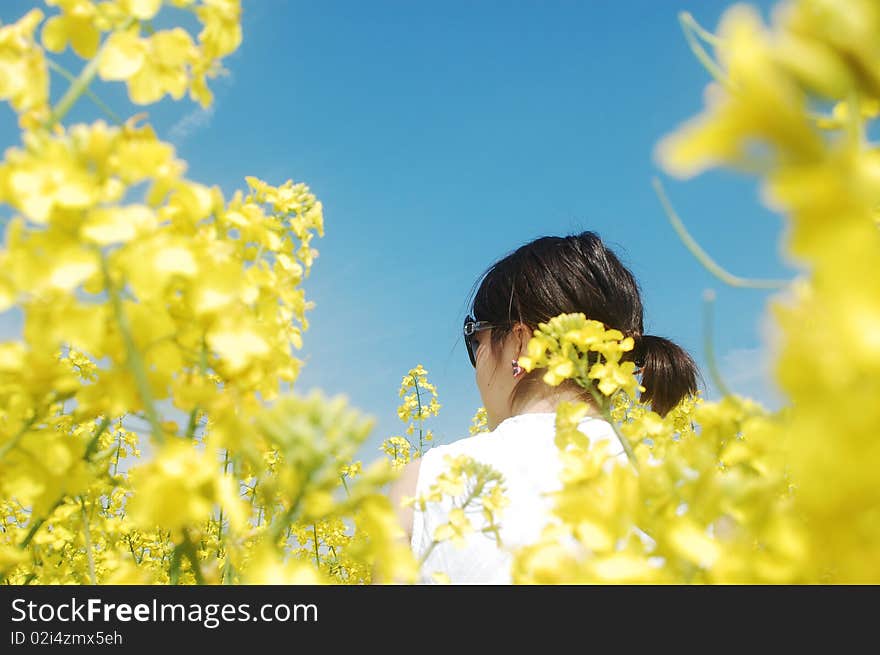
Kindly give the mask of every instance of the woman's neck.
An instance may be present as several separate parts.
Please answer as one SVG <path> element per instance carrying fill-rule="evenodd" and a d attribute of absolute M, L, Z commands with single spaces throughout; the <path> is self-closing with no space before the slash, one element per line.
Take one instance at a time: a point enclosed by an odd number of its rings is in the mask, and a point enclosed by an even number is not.
<path fill-rule="evenodd" d="M 553 412 L 557 411 L 557 405 L 562 401 L 582 401 L 581 397 L 573 393 L 568 392 L 554 395 L 531 398 L 529 399 L 511 415 L 525 414 L 530 413 Z M 588 414 L 592 416 L 602 416 L 592 401 L 589 402 L 590 409 Z"/>

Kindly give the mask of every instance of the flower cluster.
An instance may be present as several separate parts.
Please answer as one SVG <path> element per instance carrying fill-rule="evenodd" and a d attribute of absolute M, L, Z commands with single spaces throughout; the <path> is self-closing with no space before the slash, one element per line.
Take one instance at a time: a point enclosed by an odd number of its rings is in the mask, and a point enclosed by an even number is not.
<path fill-rule="evenodd" d="M 403 377 L 398 395 L 404 400 L 397 410 L 398 418 L 407 425 L 404 432 L 405 436 L 393 436 L 385 440 L 380 449 L 391 458 L 392 464 L 397 471 L 409 462 L 423 455 L 434 439 L 433 431 L 424 427 L 425 420 L 433 416 L 437 416 L 441 407 L 435 385 L 427 381 L 427 372 L 420 363 Z M 413 441 L 416 429 L 418 432 L 418 443 Z"/>
<path fill-rule="evenodd" d="M 0 312 L 16 307 L 24 317 L 22 339 L 0 342 L 0 580 L 11 583 L 166 583 L 363 582 L 412 579 L 416 569 L 384 490 L 395 473 L 384 461 L 366 469 L 352 459 L 374 424 L 346 406 L 345 398 L 301 397 L 282 388 L 295 382 L 302 363 L 297 357 L 313 306 L 301 287 L 318 255 L 311 240 L 323 234 L 323 207 L 305 184 L 288 181 L 276 187 L 249 176 L 246 189 L 227 197 L 218 189 L 186 178 L 186 163 L 139 118 L 65 126 L 63 118 L 96 78 L 125 81 L 135 104 L 188 94 L 206 106 L 212 100 L 205 81 L 220 72 L 219 62 L 241 42 L 239 0 L 54 0 L 46 3 L 60 11 L 47 19 L 39 9 L 0 29 L 0 94 L 19 114 L 23 143 L 6 151 L 0 166 L 0 202 L 11 210 L 0 252 Z M 203 28 L 195 39 L 179 27 L 159 31 L 151 23 L 164 10 L 192 12 Z M 79 76 L 68 75 L 49 56 L 68 47 L 88 61 Z M 73 80 L 56 105 L 49 107 L 48 68 Z"/>
<path fill-rule="evenodd" d="M 761 176 L 765 201 L 787 217 L 786 253 L 809 265 L 810 274 L 794 281 L 769 307 L 781 331 L 781 348 L 772 370 L 790 404 L 771 414 L 755 402 L 731 394 L 712 404 L 690 396 L 663 418 L 622 394 L 603 406 L 630 458 L 626 461 L 610 456 L 605 442 L 594 444 L 574 428 L 587 406 L 567 403 L 558 410 L 557 441 L 564 464 L 563 487 L 555 497 L 555 522 L 537 543 L 520 550 L 513 569 L 518 582 L 761 582 L 768 583 L 865 582 L 880 580 L 880 523 L 875 519 L 880 495 L 874 480 L 880 462 L 877 438 L 880 362 L 877 335 L 880 324 L 880 278 L 872 272 L 880 262 L 877 214 L 880 198 L 877 147 L 867 139 L 869 121 L 878 114 L 880 58 L 874 44 L 880 32 L 880 14 L 873 3 L 856 0 L 818 4 L 804 0 L 780 4 L 767 27 L 753 8 L 737 4 L 724 13 L 716 36 L 698 28 L 697 33 L 714 47 L 717 62 L 694 40 L 692 44 L 716 79 L 707 90 L 707 110 L 660 143 L 657 156 L 668 171 L 685 178 L 713 166 L 725 165 Z M 526 361 L 529 366 L 546 366 L 549 385 L 570 377 L 584 382 L 579 346 L 595 343 L 594 333 L 570 330 L 563 315 L 556 327 L 535 332 Z M 630 371 L 613 365 L 589 370 L 608 391 L 637 388 Z M 835 103 L 830 116 L 818 110 L 827 102 Z"/>
<path fill-rule="evenodd" d="M 470 427 L 469 428 L 469 434 L 472 436 L 487 431 L 488 421 L 488 417 L 486 409 L 483 407 L 479 407 L 472 418 Z"/>
<path fill-rule="evenodd" d="M 156 31 L 150 24 L 162 8 L 162 0 L 121 0 L 97 3 L 90 0 L 50 0 L 47 4 L 58 6 L 62 13 L 48 19 L 43 26 L 41 40 L 47 51 L 60 54 L 69 45 L 76 54 L 85 59 L 98 60 L 97 74 L 105 80 L 126 82 L 131 101 L 137 104 L 149 104 L 159 101 L 167 94 L 178 100 L 187 92 L 204 107 L 211 105 L 212 97 L 206 80 L 221 73 L 220 60 L 237 49 L 242 41 L 240 0 L 169 0 L 164 4 L 193 13 L 203 27 L 195 40 L 181 27 Z M 102 35 L 109 32 L 106 41 L 101 42 Z"/>
<path fill-rule="evenodd" d="M 867 137 L 880 100 L 880 59 L 874 44 L 880 32 L 880 15 L 874 2 L 847 0 L 834 3 L 788 2 L 778 6 L 768 27 L 754 9 L 739 5 L 729 8 L 719 23 L 715 49 L 726 83 L 712 84 L 706 111 L 659 144 L 659 160 L 671 172 L 685 177 L 719 164 L 756 171 L 762 181 L 764 201 L 787 217 L 786 252 L 809 267 L 809 273 L 771 301 L 770 310 L 781 331 L 780 351 L 772 371 L 790 403 L 776 424 L 774 438 L 785 445 L 785 461 L 796 484 L 795 504 L 806 534 L 804 576 L 812 580 L 863 582 L 880 580 L 880 524 L 876 519 L 880 491 L 874 481 L 880 457 L 876 434 L 880 419 L 880 343 L 877 338 L 880 321 L 880 243 L 876 211 L 880 203 L 879 149 Z M 821 113 L 820 106 L 835 103 L 831 118 Z"/>
<path fill-rule="evenodd" d="M 15 307 L 24 316 L 22 338 L 0 342 L 0 582 L 15 584 L 120 583 L 281 583 L 413 581 L 418 569 L 383 489 L 434 440 L 423 423 L 440 411 L 436 390 L 420 365 L 403 377 L 398 416 L 408 427 L 381 446 L 390 459 L 365 467 L 354 458 L 375 422 L 337 398 L 292 393 L 311 302 L 302 288 L 318 255 L 311 241 L 323 235 L 323 207 L 304 183 L 270 184 L 252 177 L 232 196 L 186 177 L 186 163 L 140 117 L 65 126 L 65 115 L 96 79 L 124 81 L 134 104 L 188 96 L 207 106 L 212 100 L 207 84 L 241 40 L 239 0 L 46 0 L 54 15 L 35 9 L 0 30 L 0 97 L 18 114 L 23 136 L 0 160 L 0 203 L 11 211 L 0 250 L 0 313 Z M 554 523 L 514 556 L 513 577 L 516 582 L 870 582 L 880 580 L 880 541 L 877 427 L 880 423 L 880 238 L 880 150 L 867 137 L 880 108 L 880 13 L 868 0 L 781 3 L 767 26 L 755 10 L 738 4 L 725 11 L 715 35 L 699 28 L 691 43 L 715 78 L 706 93 L 707 109 L 660 143 L 656 153 L 666 171 L 684 178 L 721 165 L 759 175 L 765 201 L 788 220 L 784 251 L 810 268 L 769 305 L 782 337 L 772 371 L 790 403 L 775 413 L 735 394 L 707 403 L 697 393 L 661 417 L 638 401 L 632 339 L 581 314 L 562 314 L 539 326 L 519 363 L 527 370 L 542 369 L 551 387 L 569 379 L 590 392 L 617 441 L 592 441 L 578 426 L 594 408 L 584 403 L 559 403 L 555 439 L 562 464 L 561 488 L 553 495 Z M 464 543 L 482 533 L 498 541 L 505 498 L 504 478 L 487 464 L 459 456 L 423 496 L 407 500 L 418 512 L 439 501 L 450 509 L 432 542 Z M 198 34 L 152 26 L 159 13 L 191 12 L 202 26 Z M 88 62 L 77 76 L 66 73 L 50 56 L 69 47 Z M 50 94 L 50 69 L 72 81 L 62 94 Z M 471 435 L 486 430 L 483 408 L 472 418 Z M 714 47 L 714 60 L 695 37 Z"/>
<path fill-rule="evenodd" d="M 564 379 L 571 378 L 581 381 L 583 387 L 588 387 L 586 380 L 597 380 L 600 392 L 609 397 L 621 388 L 633 399 L 637 390 L 644 391 L 633 376 L 636 364 L 631 361 L 621 361 L 625 352 L 633 351 L 634 343 L 633 337 L 625 337 L 619 330 L 606 328 L 601 322 L 586 318 L 583 312 L 556 316 L 546 323 L 540 323 L 527 347 L 527 355 L 519 358 L 520 365 L 529 372 L 536 368 L 547 368 L 542 380 L 550 386 L 558 386 Z"/>
<path fill-rule="evenodd" d="M 13 109 L 19 114 L 21 127 L 32 126 L 48 115 L 49 75 L 42 49 L 36 45 L 35 32 L 44 15 L 40 9 L 33 9 L 16 23 L 0 27 L 0 100 L 8 101 Z"/>
<path fill-rule="evenodd" d="M 446 511 L 447 521 L 436 528 L 431 542 L 424 553 L 419 564 L 423 564 L 436 546 L 448 540 L 457 547 L 465 547 L 469 535 L 476 534 L 489 535 L 501 546 L 499 519 L 503 509 L 510 503 L 505 495 L 504 476 L 490 465 L 465 455 L 452 456 L 447 454 L 444 458 L 446 467 L 436 478 L 425 494 L 404 499 L 403 504 L 413 507 L 414 511 L 425 511 L 428 503 L 442 503 Z"/>

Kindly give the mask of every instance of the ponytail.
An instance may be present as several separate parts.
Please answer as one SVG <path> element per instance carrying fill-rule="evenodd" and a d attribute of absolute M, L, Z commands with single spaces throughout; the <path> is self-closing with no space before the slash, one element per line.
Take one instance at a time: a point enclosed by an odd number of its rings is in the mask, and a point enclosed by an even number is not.
<path fill-rule="evenodd" d="M 514 325 L 518 322 L 533 328 L 563 313 L 578 313 L 634 338 L 634 348 L 621 356 L 624 361 L 633 360 L 642 372 L 641 384 L 646 388 L 639 399 L 661 416 L 665 415 L 688 395 L 696 393 L 699 372 L 694 361 L 684 349 L 668 339 L 651 335 L 642 335 L 644 328 L 643 306 L 639 286 L 633 274 L 595 232 L 585 231 L 565 237 L 543 236 L 524 244 L 495 263 L 484 273 L 471 303 L 471 316 L 496 326 L 490 331 L 489 344 L 497 359 Z M 520 379 L 511 392 L 510 405 L 515 413 L 530 396 L 545 394 L 541 371 L 534 370 Z M 593 389 L 581 389 L 575 381 L 565 380 L 561 383 L 591 401 Z M 598 358 L 598 352 L 589 352 L 587 364 L 592 365 Z M 499 362 L 509 375 L 509 362 Z"/>
<path fill-rule="evenodd" d="M 697 385 L 698 368 L 691 356 L 677 344 L 665 338 L 652 335 L 641 335 L 637 337 L 633 355 L 637 365 L 642 371 L 641 385 L 647 389 L 640 395 L 640 403 L 650 403 L 652 411 L 664 416 L 688 395 L 696 393 Z"/>

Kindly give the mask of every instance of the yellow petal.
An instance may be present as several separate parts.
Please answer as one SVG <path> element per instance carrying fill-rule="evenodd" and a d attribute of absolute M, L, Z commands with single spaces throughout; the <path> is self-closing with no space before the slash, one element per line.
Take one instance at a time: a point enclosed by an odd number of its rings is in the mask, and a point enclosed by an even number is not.
<path fill-rule="evenodd" d="M 161 7 L 162 0 L 123 0 L 122 4 L 124 9 L 132 16 L 141 20 L 150 20 L 156 15 Z"/>
<path fill-rule="evenodd" d="M 270 349 L 268 342 L 254 329 L 249 325 L 233 326 L 221 327 L 211 331 L 208 335 L 207 340 L 211 349 L 216 351 L 223 360 L 230 373 L 236 373 L 247 367 L 254 358 L 262 357 L 269 353 Z"/>
<path fill-rule="evenodd" d="M 98 271 L 98 263 L 90 252 L 78 249 L 68 249 L 58 253 L 49 274 L 48 283 L 51 288 L 67 291 L 74 289 L 85 280 Z"/>
<path fill-rule="evenodd" d="M 15 302 L 16 298 L 16 294 L 14 288 L 8 283 L 0 279 L 0 312 L 3 312 L 10 308 Z"/>
<path fill-rule="evenodd" d="M 175 273 L 187 276 L 194 276 L 198 271 L 198 266 L 192 253 L 189 249 L 183 246 L 169 246 L 161 249 L 154 257 L 153 261 L 156 268 L 161 271 L 167 273 Z"/>
<path fill-rule="evenodd" d="M 139 37 L 133 32 L 115 32 L 108 38 L 98 71 L 101 78 L 107 80 L 125 80 L 132 76 L 143 66 L 145 58 L 145 45 Z"/>
<path fill-rule="evenodd" d="M 155 216 L 149 208 L 143 205 L 135 205 L 128 207 L 112 208 L 100 208 L 90 213 L 88 218 L 81 228 L 81 235 L 86 239 L 99 245 L 107 245 L 113 243 L 127 242 L 135 237 L 141 231 L 156 224 Z"/>
<path fill-rule="evenodd" d="M 439 542 L 445 541 L 453 537 L 455 533 L 451 525 L 447 524 L 443 524 L 436 528 L 433 536 L 433 540 Z"/>
<path fill-rule="evenodd" d="M 142 66 L 139 70 L 130 77 L 128 85 L 130 99 L 133 103 L 142 105 L 151 104 L 161 99 L 165 93 L 162 83 L 157 71 L 151 66 Z"/>
<path fill-rule="evenodd" d="M 68 34 L 70 41 L 70 45 L 76 54 L 85 59 L 91 59 L 97 53 L 100 41 L 100 33 L 94 25 L 91 18 L 74 19 L 70 18 L 68 21 Z"/>
<path fill-rule="evenodd" d="M 22 370 L 25 360 L 25 349 L 22 343 L 14 341 L 0 343 L 0 372 L 10 372 L 14 373 Z"/>
<path fill-rule="evenodd" d="M 51 52 L 59 53 L 64 51 L 67 45 L 68 37 L 68 33 L 66 17 L 59 15 L 50 18 L 44 23 L 41 38 L 44 47 Z"/>
<path fill-rule="evenodd" d="M 607 582 L 614 582 L 633 581 L 638 582 L 650 580 L 653 575 L 654 571 L 648 561 L 643 557 L 622 553 L 615 553 L 597 560 L 593 565 L 593 569 L 598 577 Z"/>
<path fill-rule="evenodd" d="M 699 566 L 711 567 L 721 554 L 721 548 L 718 543 L 690 521 L 682 520 L 668 531 L 667 535 L 673 548 L 677 551 L 679 555 Z"/>
<path fill-rule="evenodd" d="M 151 44 L 157 65 L 169 68 L 178 68 L 187 63 L 198 54 L 189 33 L 181 28 L 173 28 L 175 29 L 158 32 L 151 37 Z"/>

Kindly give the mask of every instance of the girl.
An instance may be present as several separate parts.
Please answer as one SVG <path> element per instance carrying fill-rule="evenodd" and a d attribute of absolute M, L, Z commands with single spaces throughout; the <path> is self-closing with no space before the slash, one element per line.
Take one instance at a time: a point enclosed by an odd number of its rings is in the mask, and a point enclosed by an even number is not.
<path fill-rule="evenodd" d="M 699 372 L 688 352 L 664 337 L 643 334 L 643 308 L 636 279 L 594 232 L 586 231 L 578 235 L 538 238 L 498 261 L 485 272 L 464 323 L 464 339 L 491 431 L 433 448 L 407 466 L 389 492 L 416 558 L 423 559 L 421 582 L 430 582 L 435 571 L 446 575 L 452 583 L 510 583 L 511 550 L 535 541 L 551 517 L 551 499 L 545 494 L 560 488 L 559 475 L 561 467 L 554 439 L 556 405 L 562 400 L 586 401 L 592 410 L 578 427 L 593 440 L 610 440 L 611 452 L 626 462 L 626 457 L 610 424 L 601 417 L 589 391 L 568 380 L 553 388 L 542 381 L 545 370 L 539 368 L 527 373 L 517 364 L 538 324 L 562 313 L 580 313 L 634 338 L 635 347 L 622 358 L 634 360 L 645 390 L 639 399 L 663 416 L 688 394 L 696 393 Z M 424 493 L 448 466 L 443 457 L 463 453 L 502 472 L 509 504 L 500 514 L 500 548 L 493 536 L 476 530 L 467 535 L 465 547 L 458 548 L 450 540 L 432 545 L 435 528 L 448 522 L 452 499 L 445 496 L 441 503 L 429 503 L 424 511 L 401 507 L 402 498 Z M 476 513 L 471 520 L 476 524 L 481 517 Z"/>

